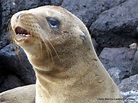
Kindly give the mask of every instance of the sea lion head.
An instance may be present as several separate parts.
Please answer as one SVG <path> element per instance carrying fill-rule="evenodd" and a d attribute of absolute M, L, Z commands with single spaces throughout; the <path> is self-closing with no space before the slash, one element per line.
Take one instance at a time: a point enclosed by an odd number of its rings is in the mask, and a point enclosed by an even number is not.
<path fill-rule="evenodd" d="M 90 36 L 87 29 L 81 20 L 80 20 L 75 16 L 65 9 L 61 7 L 53 6 L 44 6 L 40 7 L 28 10 L 21 11 L 13 15 L 11 19 L 11 25 L 13 33 L 14 33 L 13 38 L 16 43 L 24 50 L 33 66 L 39 67 L 45 64 L 50 65 L 51 61 L 57 62 L 62 61 L 62 63 L 61 64 L 66 61 L 67 58 L 72 60 L 77 57 L 79 53 L 86 53 L 86 51 L 90 50 L 92 46 L 91 45 L 91 41 Z"/>

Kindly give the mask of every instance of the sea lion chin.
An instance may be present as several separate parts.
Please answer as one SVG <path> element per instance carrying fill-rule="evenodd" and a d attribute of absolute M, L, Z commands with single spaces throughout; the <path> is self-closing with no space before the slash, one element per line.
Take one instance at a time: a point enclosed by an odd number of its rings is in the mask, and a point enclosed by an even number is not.
<path fill-rule="evenodd" d="M 30 62 L 34 68 L 36 75 L 37 80 L 36 85 L 36 103 L 94 103 L 123 103 L 123 100 L 101 101 L 97 98 L 122 98 L 116 85 L 111 78 L 101 63 L 97 56 L 93 47 L 90 35 L 86 27 L 81 20 L 66 10 L 61 7 L 53 6 L 43 6 L 36 8 L 19 12 L 13 15 L 11 19 L 11 23 L 12 31 L 14 32 L 13 37 L 14 41 L 24 50 Z"/>

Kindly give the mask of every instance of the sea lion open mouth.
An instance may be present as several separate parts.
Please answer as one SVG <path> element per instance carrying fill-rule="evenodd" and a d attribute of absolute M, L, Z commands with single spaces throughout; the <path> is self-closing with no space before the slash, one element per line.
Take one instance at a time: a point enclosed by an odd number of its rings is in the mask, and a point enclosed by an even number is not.
<path fill-rule="evenodd" d="M 15 28 L 15 33 L 16 33 L 15 37 L 18 42 L 22 40 L 25 40 L 32 36 L 28 31 L 23 28 L 19 26 Z"/>
<path fill-rule="evenodd" d="M 28 31 L 23 28 L 18 26 L 18 27 L 15 28 L 16 35 L 18 35 L 27 36 L 27 37 L 32 35 L 28 32 Z"/>

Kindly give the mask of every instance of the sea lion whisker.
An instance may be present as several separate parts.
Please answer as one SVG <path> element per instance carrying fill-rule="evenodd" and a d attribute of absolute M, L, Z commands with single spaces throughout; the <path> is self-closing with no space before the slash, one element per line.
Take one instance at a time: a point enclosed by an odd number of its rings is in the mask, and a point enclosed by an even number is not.
<path fill-rule="evenodd" d="M 44 34 L 45 33 L 41 32 L 43 35 L 40 35 L 42 39 L 42 43 L 43 42 L 45 46 L 47 51 L 48 59 L 52 59 L 51 60 L 54 64 L 53 56 L 51 52 L 50 48 L 47 43 L 48 41 L 48 39 L 47 38 L 43 36 Z"/>
<path fill-rule="evenodd" d="M 51 55 L 51 51 L 47 44 L 48 43 L 43 42 L 46 48 L 47 55 L 47 59 L 50 60 L 50 58 L 52 62 L 53 61 L 52 57 L 53 58 Z"/>
<path fill-rule="evenodd" d="M 56 54 L 56 55 L 60 61 L 60 58 L 58 54 L 58 53 L 53 45 L 47 38 L 47 37 L 44 36 L 44 33 L 42 36 L 42 40 L 45 41 L 46 40 L 50 45 Z M 44 43 L 47 45 L 45 42 Z"/>
<path fill-rule="evenodd" d="M 48 60 L 52 59 L 50 60 L 54 63 L 52 54 L 50 49 L 47 44 L 48 43 L 44 43 L 43 41 L 40 41 L 39 45 L 40 43 L 40 49 L 41 49 L 40 53 L 42 53 L 39 55 L 43 55 L 43 44 L 42 44 L 43 42 L 46 48 L 46 51 L 47 55 L 46 53 L 47 57 L 47 61 Z"/>
<path fill-rule="evenodd" d="M 54 64 L 54 61 L 52 53 L 50 48 L 47 43 L 43 43 L 46 45 L 47 45 L 47 49 L 49 57 L 50 60 L 51 58 L 51 60 Z"/>
<path fill-rule="evenodd" d="M 41 49 L 40 53 L 42 54 L 39 55 L 43 55 L 43 51 L 41 50 L 43 50 L 43 46 L 41 41 L 39 42 L 40 46 L 40 51 Z"/>
<path fill-rule="evenodd" d="M 59 60 L 60 58 L 59 56 L 58 53 L 55 48 L 50 41 L 48 41 L 52 48 L 56 54 L 56 55 L 58 58 Z"/>
<path fill-rule="evenodd" d="M 50 59 L 50 50 L 49 52 L 48 46 L 49 45 L 45 44 L 47 53 L 48 59 Z"/>

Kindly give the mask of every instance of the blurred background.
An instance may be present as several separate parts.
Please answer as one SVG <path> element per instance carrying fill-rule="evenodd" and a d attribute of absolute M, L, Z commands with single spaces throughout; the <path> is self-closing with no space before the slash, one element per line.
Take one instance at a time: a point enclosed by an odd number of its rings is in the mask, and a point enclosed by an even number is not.
<path fill-rule="evenodd" d="M 95 49 L 100 59 L 115 82 L 118 86 L 125 99 L 125 103 L 138 103 L 138 53 L 137 49 L 138 35 L 138 0 L 1 0 L 0 3 L 0 92 L 1 92 L 17 87 L 35 83 L 35 75 L 31 65 L 28 61 L 27 58 L 22 49 L 15 50 L 15 46 L 10 38 L 10 35 L 8 31 L 8 27 L 10 26 L 10 19 L 13 14 L 19 11 L 46 5 L 54 5 L 61 6 L 65 8 L 74 14 L 84 22 L 88 29 L 91 35 Z"/>

